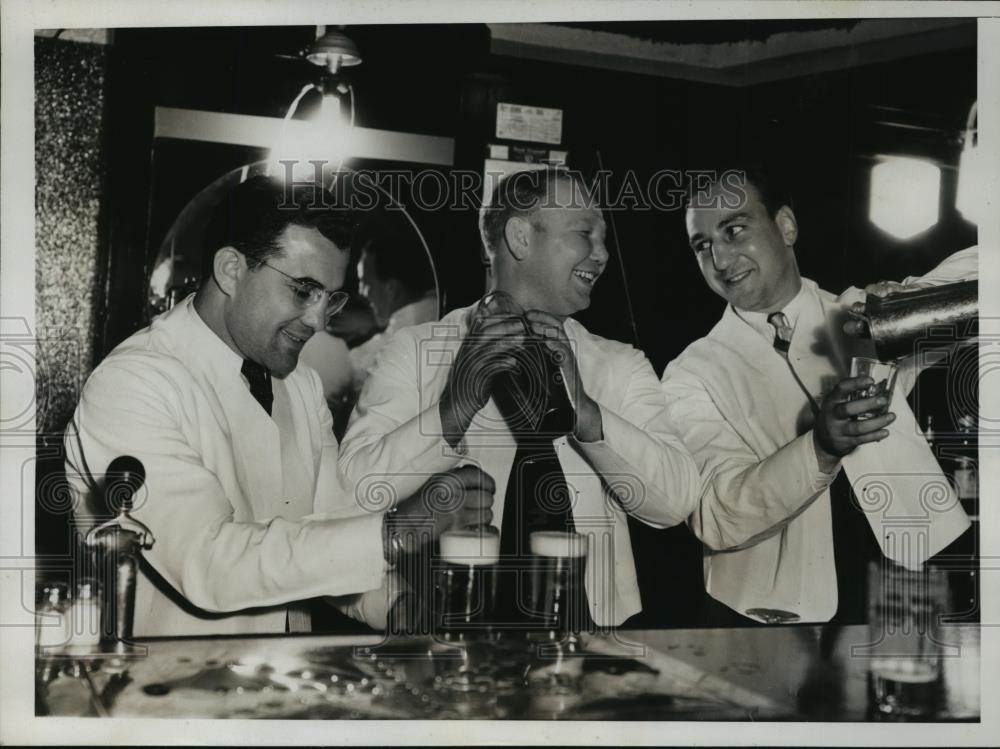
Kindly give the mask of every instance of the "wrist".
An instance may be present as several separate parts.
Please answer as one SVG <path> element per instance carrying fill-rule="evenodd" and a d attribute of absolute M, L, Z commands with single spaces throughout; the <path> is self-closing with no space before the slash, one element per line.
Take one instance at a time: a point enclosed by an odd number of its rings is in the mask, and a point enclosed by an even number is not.
<path fill-rule="evenodd" d="M 445 390 L 440 399 L 438 407 L 443 439 L 448 443 L 450 447 L 463 455 L 465 434 L 471 424 L 473 417 L 486 405 L 489 395 L 478 405 L 462 399 L 454 394 L 450 381 L 446 386 Z"/>
<path fill-rule="evenodd" d="M 442 430 L 442 437 L 453 449 L 457 448 L 463 437 L 465 430 L 458 415 L 456 406 L 449 384 L 439 402 L 439 414 Z"/>
<path fill-rule="evenodd" d="M 588 397 L 582 400 L 576 414 L 576 428 L 573 436 L 580 442 L 588 443 L 601 441 L 603 437 L 603 422 L 599 406 Z"/>
<path fill-rule="evenodd" d="M 819 469 L 822 473 L 829 474 L 835 473 L 840 464 L 840 456 L 834 454 L 829 452 L 824 448 L 816 431 L 814 429 L 812 441 L 815 455 Z"/>

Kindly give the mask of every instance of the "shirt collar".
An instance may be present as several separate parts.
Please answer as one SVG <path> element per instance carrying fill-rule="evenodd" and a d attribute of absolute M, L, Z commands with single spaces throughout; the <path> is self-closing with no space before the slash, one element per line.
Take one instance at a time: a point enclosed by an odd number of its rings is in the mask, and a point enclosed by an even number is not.
<path fill-rule="evenodd" d="M 740 310 L 733 307 L 734 314 L 769 342 L 773 342 L 775 329 L 767 320 L 769 313 Z M 784 313 L 794 333 L 800 315 L 809 302 L 810 296 L 807 287 L 806 279 L 802 279 L 799 291 L 780 311 Z"/>
<path fill-rule="evenodd" d="M 194 305 L 195 294 L 191 294 L 181 304 L 182 309 L 178 311 L 183 317 L 189 338 L 189 348 L 196 353 L 195 360 L 208 371 L 216 374 L 239 376 L 244 359 L 234 351 L 213 331 L 201 317 Z"/>

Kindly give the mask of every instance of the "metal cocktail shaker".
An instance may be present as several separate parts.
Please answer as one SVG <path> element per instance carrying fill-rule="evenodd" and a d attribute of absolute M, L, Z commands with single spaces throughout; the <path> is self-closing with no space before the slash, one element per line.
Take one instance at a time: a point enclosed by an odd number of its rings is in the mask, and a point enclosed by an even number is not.
<path fill-rule="evenodd" d="M 947 345 L 971 333 L 971 322 L 978 316 L 978 281 L 967 281 L 895 293 L 882 297 L 868 295 L 865 305 L 865 320 L 868 331 L 875 344 L 877 355 L 884 362 L 915 354 L 915 345 L 918 341 L 933 347 L 934 339 L 929 332 L 931 328 L 951 328 L 952 334 L 941 338 L 941 343 Z"/>

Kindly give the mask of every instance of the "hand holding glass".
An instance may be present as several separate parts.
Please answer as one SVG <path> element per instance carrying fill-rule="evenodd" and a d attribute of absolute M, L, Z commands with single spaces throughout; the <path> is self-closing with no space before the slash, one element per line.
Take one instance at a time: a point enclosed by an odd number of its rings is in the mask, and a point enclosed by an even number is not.
<path fill-rule="evenodd" d="M 851 361 L 850 377 L 868 377 L 873 380 L 873 384 L 865 388 L 859 389 L 850 395 L 849 400 L 853 401 L 882 396 L 891 401 L 898 369 L 894 362 L 882 362 L 876 359 L 864 357 L 853 357 Z M 880 415 L 889 407 L 878 412 L 873 411 L 857 415 L 855 420 L 865 420 Z"/>

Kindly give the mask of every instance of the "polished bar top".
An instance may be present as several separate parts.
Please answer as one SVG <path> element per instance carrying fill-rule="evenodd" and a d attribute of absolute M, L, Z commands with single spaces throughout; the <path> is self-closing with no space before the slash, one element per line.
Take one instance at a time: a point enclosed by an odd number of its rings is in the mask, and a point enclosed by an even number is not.
<path fill-rule="evenodd" d="M 241 638 L 175 638 L 139 641 L 146 653 L 116 666 L 110 661 L 38 657 L 38 710 L 40 714 L 145 717 L 420 719 L 711 720 L 870 720 L 867 645 L 870 640 L 868 627 L 811 626 L 804 625 L 731 629 L 623 631 L 581 635 L 578 644 L 552 645 L 542 636 L 509 635 L 458 643 L 429 638 L 400 637 L 272 636 Z M 945 627 L 940 707 L 930 721 L 978 720 L 980 713 L 979 629 L 974 626 Z"/>

